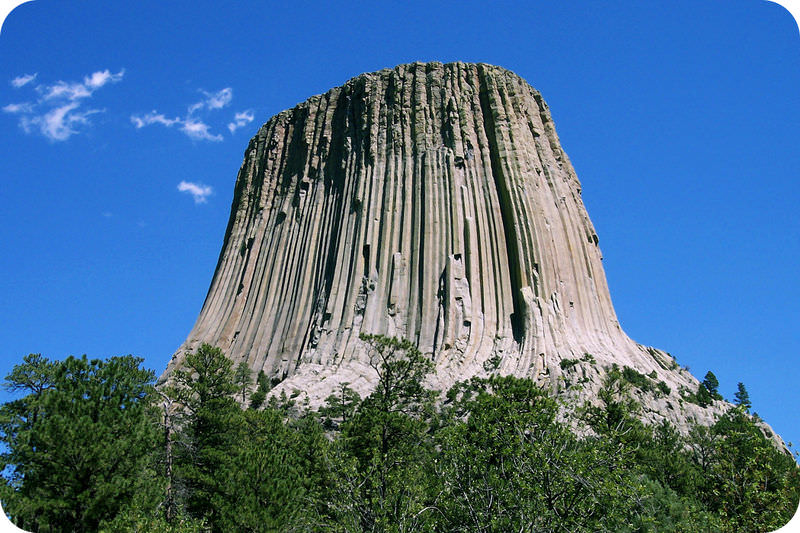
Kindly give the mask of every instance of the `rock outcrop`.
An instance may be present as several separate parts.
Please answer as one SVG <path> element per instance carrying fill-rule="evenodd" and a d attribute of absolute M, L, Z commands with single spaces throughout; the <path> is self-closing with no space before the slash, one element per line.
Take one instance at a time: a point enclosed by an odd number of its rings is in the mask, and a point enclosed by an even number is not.
<path fill-rule="evenodd" d="M 228 356 L 280 382 L 275 392 L 299 390 L 316 406 L 343 381 L 363 394 L 370 390 L 375 374 L 366 363 L 360 332 L 409 338 L 434 360 L 436 369 L 431 385 L 444 390 L 457 380 L 492 372 L 528 376 L 564 390 L 580 382 L 584 391 L 596 390 L 610 365 L 628 366 L 667 387 L 642 395 L 648 419 L 670 418 L 679 425 L 691 418 L 708 424 L 714 411 L 680 400 L 680 390 L 696 391 L 698 383 L 666 353 L 634 343 L 619 327 L 606 283 L 598 239 L 581 198 L 581 184 L 560 144 L 545 100 L 527 82 L 505 69 L 483 64 L 414 63 L 363 75 L 271 118 L 250 142 L 236 182 L 231 215 L 213 281 L 196 325 L 171 360 L 164 377 L 182 364 L 184 353 L 205 342 L 221 347 Z"/>

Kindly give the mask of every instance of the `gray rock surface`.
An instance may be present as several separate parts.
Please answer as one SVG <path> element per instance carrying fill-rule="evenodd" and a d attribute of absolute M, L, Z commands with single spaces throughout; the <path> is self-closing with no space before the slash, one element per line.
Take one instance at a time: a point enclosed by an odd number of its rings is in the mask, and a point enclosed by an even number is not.
<path fill-rule="evenodd" d="M 250 142 L 237 178 L 231 214 L 214 277 L 199 318 L 184 344 L 176 351 L 162 379 L 181 366 L 184 353 L 206 342 L 219 347 L 231 358 L 281 381 L 274 393 L 299 391 L 315 407 L 343 381 L 364 395 L 370 391 L 376 374 L 366 363 L 360 332 L 410 338 L 436 363 L 430 385 L 445 390 L 456 381 L 493 372 L 531 377 L 571 396 L 592 398 L 610 365 L 629 366 L 668 385 L 671 393 L 640 393 L 646 421 L 668 418 L 684 429 L 689 419 L 708 424 L 723 405 L 703 409 L 680 399 L 679 390 L 696 391 L 698 382 L 666 353 L 637 344 L 622 331 L 613 308 L 602 265 L 598 238 L 582 202 L 580 182 L 559 142 L 549 110 L 540 94 L 513 72 L 485 64 L 414 63 L 359 76 L 271 118 Z M 563 359 L 579 360 L 565 371 L 560 364 Z"/>

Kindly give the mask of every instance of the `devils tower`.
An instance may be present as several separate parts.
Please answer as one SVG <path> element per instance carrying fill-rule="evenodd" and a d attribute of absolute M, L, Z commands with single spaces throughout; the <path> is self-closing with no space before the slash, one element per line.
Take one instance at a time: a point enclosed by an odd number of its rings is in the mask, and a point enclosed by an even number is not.
<path fill-rule="evenodd" d="M 596 390 L 610 365 L 627 366 L 663 385 L 661 393 L 642 398 L 648 419 L 711 421 L 711 410 L 680 401 L 680 391 L 697 391 L 697 381 L 663 352 L 637 344 L 622 331 L 614 311 L 604 273 L 598 238 L 583 204 L 579 180 L 559 142 L 549 110 L 541 95 L 515 73 L 492 65 L 460 63 L 413 63 L 362 75 L 272 117 L 249 143 L 236 182 L 231 213 L 213 280 L 197 322 L 171 360 L 164 377 L 181 366 L 184 355 L 204 342 L 220 347 L 235 362 L 243 361 L 279 383 L 274 391 L 301 392 L 316 406 L 343 381 L 362 394 L 370 390 L 375 374 L 366 363 L 361 332 L 410 338 L 436 364 L 432 384 L 441 390 L 462 379 L 494 372 L 530 377 L 555 387 L 580 381 L 585 391 Z"/>

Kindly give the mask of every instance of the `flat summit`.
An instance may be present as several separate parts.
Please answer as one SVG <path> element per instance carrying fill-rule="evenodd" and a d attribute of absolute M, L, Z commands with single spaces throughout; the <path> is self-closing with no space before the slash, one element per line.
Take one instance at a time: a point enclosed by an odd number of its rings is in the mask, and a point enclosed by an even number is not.
<path fill-rule="evenodd" d="M 235 362 L 244 361 L 279 384 L 273 391 L 298 392 L 316 406 L 344 381 L 363 395 L 371 389 L 376 375 L 366 362 L 361 333 L 404 337 L 414 342 L 436 365 L 430 384 L 443 391 L 457 381 L 494 372 L 529 377 L 567 393 L 592 395 L 613 364 L 635 370 L 654 386 L 638 389 L 646 420 L 668 419 L 682 427 L 688 419 L 711 424 L 714 410 L 682 401 L 681 391 L 697 391 L 698 382 L 666 353 L 636 343 L 623 332 L 615 314 L 602 265 L 599 241 L 581 198 L 581 185 L 559 141 L 548 107 L 539 92 L 516 74 L 494 65 L 461 63 L 413 63 L 362 75 L 272 117 L 249 143 L 236 182 L 231 213 L 213 280 L 197 322 L 170 362 L 163 378 L 182 365 L 184 354 L 205 342 L 219 347 Z"/>

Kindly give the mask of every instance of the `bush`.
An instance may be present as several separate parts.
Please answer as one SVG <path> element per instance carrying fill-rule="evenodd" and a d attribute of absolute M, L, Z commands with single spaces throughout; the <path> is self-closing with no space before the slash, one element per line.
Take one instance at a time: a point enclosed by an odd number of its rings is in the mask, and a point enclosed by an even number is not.
<path fill-rule="evenodd" d="M 579 361 L 575 359 L 562 359 L 559 364 L 560 364 L 560 368 L 563 370 L 567 370 L 573 367 L 579 363 Z"/>
<path fill-rule="evenodd" d="M 624 366 L 622 372 L 622 377 L 629 383 L 637 387 L 641 390 L 646 392 L 651 391 L 653 386 L 651 381 L 647 376 L 628 366 Z"/>

